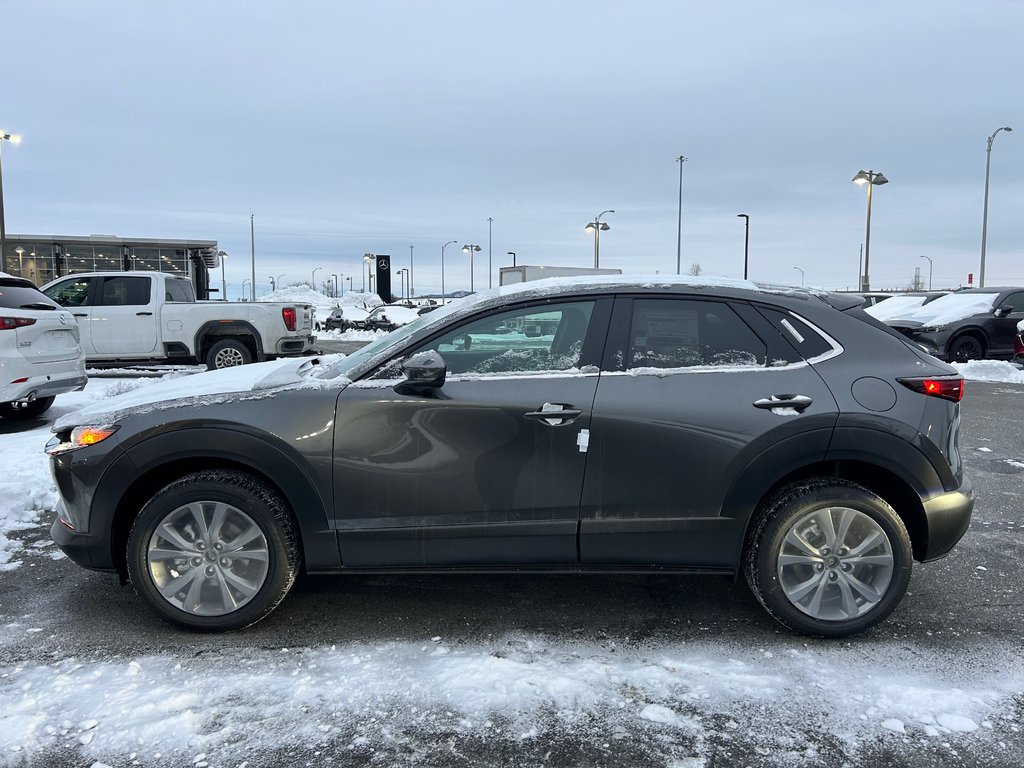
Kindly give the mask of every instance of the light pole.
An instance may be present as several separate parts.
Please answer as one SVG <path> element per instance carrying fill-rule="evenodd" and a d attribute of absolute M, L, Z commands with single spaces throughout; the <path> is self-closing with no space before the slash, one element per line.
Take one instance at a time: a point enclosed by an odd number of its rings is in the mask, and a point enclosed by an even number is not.
<path fill-rule="evenodd" d="M 282 279 L 286 275 L 282 274 L 277 276 L 276 282 L 278 286 L 282 286 Z"/>
<path fill-rule="evenodd" d="M 254 220 L 254 215 L 251 211 L 250 215 L 251 233 L 251 268 L 252 272 L 250 288 L 251 288 L 251 301 L 255 302 L 255 275 L 256 271 L 255 262 Z"/>
<path fill-rule="evenodd" d="M 272 275 L 269 277 L 271 284 L 272 293 L 277 291 L 275 277 Z"/>
<path fill-rule="evenodd" d="M 251 286 L 251 279 L 244 279 L 242 283 L 242 301 L 245 301 L 246 285 L 248 282 Z"/>
<path fill-rule="evenodd" d="M 489 216 L 487 220 L 488 222 L 488 288 L 493 288 L 492 281 L 493 270 L 492 259 L 492 230 L 493 218 Z"/>
<path fill-rule="evenodd" d="M 366 293 L 367 278 L 369 278 L 370 286 L 372 291 L 372 276 L 370 272 L 370 265 L 376 257 L 373 253 L 364 253 L 363 258 L 365 269 L 363 285 L 363 293 Z"/>
<path fill-rule="evenodd" d="M 333 297 L 338 298 L 339 287 L 338 286 L 338 275 L 332 273 L 331 276 L 334 280 L 335 293 Z"/>
<path fill-rule="evenodd" d="M 400 276 L 400 301 L 404 302 L 406 294 L 405 291 L 405 286 L 406 276 L 410 270 L 407 269 L 396 269 L 396 274 Z"/>
<path fill-rule="evenodd" d="M 749 220 L 750 218 L 748 214 L 737 214 L 737 217 L 745 219 L 744 259 L 743 279 L 748 279 L 749 249 Z"/>
<path fill-rule="evenodd" d="M 867 207 L 866 230 L 864 254 L 864 269 L 862 277 L 860 290 L 864 292 L 870 290 L 869 266 L 872 186 L 887 184 L 889 180 L 880 172 L 860 170 L 852 181 L 859 185 L 868 184 L 867 197 Z"/>
<path fill-rule="evenodd" d="M 614 210 L 610 209 L 601 212 L 595 218 L 595 220 L 587 224 L 585 228 L 586 231 L 593 231 L 595 248 L 594 267 L 595 269 L 599 268 L 600 231 L 609 231 L 610 227 L 607 223 L 599 221 L 605 213 L 614 213 Z"/>
<path fill-rule="evenodd" d="M 228 254 L 223 251 L 219 251 L 218 255 L 221 261 L 220 263 L 222 275 L 222 300 L 227 302 L 228 298 L 227 294 L 226 271 L 226 265 Z M 134 256 L 133 256 L 133 271 L 135 267 Z"/>
<path fill-rule="evenodd" d="M 344 279 L 349 283 L 348 288 L 350 294 L 352 291 L 352 277 L 350 276 L 345 278 Z"/>
<path fill-rule="evenodd" d="M 677 275 L 681 273 L 681 226 L 682 204 L 683 170 L 683 164 L 688 159 L 684 156 L 680 155 L 675 159 L 679 164 L 679 187 L 678 206 L 677 229 Z"/>
<path fill-rule="evenodd" d="M 8 141 L 15 145 L 20 143 L 21 139 L 21 135 L 11 134 L 0 130 L 0 269 L 2 269 L 3 256 L 5 251 L 6 240 L 3 197 L 2 174 L 2 146 L 4 141 Z"/>
<path fill-rule="evenodd" d="M 984 192 L 983 225 L 981 247 L 981 256 L 978 287 L 983 288 L 985 284 L 985 277 L 987 230 L 988 208 L 991 153 L 993 143 L 997 134 L 1001 131 L 1013 132 L 1010 126 L 1005 126 L 998 129 L 989 136 L 987 140 L 985 181 Z"/>
<path fill-rule="evenodd" d="M 933 262 L 932 258 L 925 255 L 921 255 L 920 258 L 928 259 L 929 263 L 929 277 L 928 290 L 931 291 L 932 289 L 932 280 L 933 266 Z"/>
<path fill-rule="evenodd" d="M 311 289 L 316 291 L 315 274 L 318 271 L 320 271 L 324 268 L 320 267 L 312 269 L 311 284 Z"/>
<path fill-rule="evenodd" d="M 462 248 L 462 252 L 470 255 L 471 273 L 471 293 L 475 293 L 474 274 L 474 259 L 475 253 L 482 250 L 480 246 L 476 244 L 465 244 Z"/>
<path fill-rule="evenodd" d="M 408 270 L 409 278 L 409 293 L 410 301 L 413 293 L 413 263 L 414 245 L 409 245 L 410 253 L 410 265 Z"/>
<path fill-rule="evenodd" d="M 804 271 L 802 268 L 794 266 L 793 268 L 801 273 L 801 287 L 805 286 L 804 285 Z"/>
<path fill-rule="evenodd" d="M 446 299 L 444 276 L 445 270 L 444 266 L 445 252 L 446 247 L 457 242 L 456 240 L 450 240 L 442 245 L 441 250 L 441 300 L 442 306 L 445 302 L 445 297 Z"/>
<path fill-rule="evenodd" d="M 512 266 L 515 267 L 516 265 L 516 256 L 517 256 L 516 252 L 515 252 L 510 251 L 506 254 L 512 256 Z"/>

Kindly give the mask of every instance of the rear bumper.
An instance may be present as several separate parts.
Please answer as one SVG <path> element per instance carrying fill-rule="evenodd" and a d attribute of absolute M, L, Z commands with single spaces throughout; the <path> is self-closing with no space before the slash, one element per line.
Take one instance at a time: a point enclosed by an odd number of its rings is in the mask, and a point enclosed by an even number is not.
<path fill-rule="evenodd" d="M 959 488 L 931 498 L 922 503 L 928 523 L 928 541 L 926 554 L 921 560 L 925 562 L 938 559 L 947 555 L 968 530 L 975 501 L 973 486 L 966 477 Z"/>
<path fill-rule="evenodd" d="M 12 402 L 34 398 L 48 397 L 70 392 L 83 390 L 88 381 L 85 371 L 84 359 L 79 359 L 76 364 L 41 364 L 39 368 L 45 367 L 51 370 L 47 373 L 40 372 L 28 377 L 27 381 L 0 387 L 0 402 Z"/>
<path fill-rule="evenodd" d="M 299 337 L 289 337 L 279 340 L 277 344 L 276 354 L 279 356 L 302 355 L 312 350 L 315 343 L 315 336 L 311 335 Z"/>

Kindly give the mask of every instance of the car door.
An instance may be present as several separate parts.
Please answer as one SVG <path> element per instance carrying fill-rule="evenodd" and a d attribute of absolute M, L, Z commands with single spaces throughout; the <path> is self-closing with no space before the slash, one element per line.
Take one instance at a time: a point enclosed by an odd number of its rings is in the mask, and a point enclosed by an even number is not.
<path fill-rule="evenodd" d="M 722 515 L 723 502 L 741 474 L 760 455 L 798 436 L 797 446 L 813 460 L 823 460 L 837 416 L 837 405 L 825 383 L 788 342 L 749 304 L 682 296 L 618 298 L 591 420 L 590 445 L 581 509 L 580 546 L 581 563 L 591 565 L 644 566 L 654 565 L 725 569 L 734 566 L 743 521 Z"/>
<path fill-rule="evenodd" d="M 429 566 L 560 565 L 577 563 L 577 525 L 586 458 L 586 441 L 610 306 L 609 299 L 587 299 L 500 310 L 456 324 L 400 355 L 367 378 L 347 387 L 339 398 L 334 450 L 335 515 L 344 566 Z M 394 390 L 404 358 L 429 349 L 444 357 L 448 369 L 445 384 L 431 396 L 402 394 Z M 532 332 L 539 316 L 549 319 L 541 333 Z"/>
<path fill-rule="evenodd" d="M 154 281 L 152 277 L 142 275 L 122 276 L 98 276 L 99 285 L 95 288 L 90 320 L 94 348 L 97 357 L 148 357 L 156 352 L 158 337 L 157 318 L 152 294 Z"/>
<path fill-rule="evenodd" d="M 80 346 L 87 356 L 94 355 L 96 350 L 93 342 L 91 325 L 90 321 L 92 310 L 90 303 L 90 296 L 98 282 L 98 278 L 79 276 L 71 276 L 44 288 L 43 293 L 57 304 L 69 310 L 77 320 Z"/>

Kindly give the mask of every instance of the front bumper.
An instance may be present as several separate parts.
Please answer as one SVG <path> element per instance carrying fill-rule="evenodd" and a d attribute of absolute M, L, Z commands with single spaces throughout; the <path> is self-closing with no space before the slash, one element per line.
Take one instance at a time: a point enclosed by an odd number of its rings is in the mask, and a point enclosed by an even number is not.
<path fill-rule="evenodd" d="M 972 483 L 965 478 L 959 488 L 936 496 L 923 502 L 924 509 L 928 524 L 927 550 L 921 562 L 932 561 L 946 556 L 968 530 L 975 500 Z"/>
<path fill-rule="evenodd" d="M 88 569 L 106 572 L 115 572 L 109 561 L 109 541 L 97 536 L 69 529 L 63 520 L 68 519 L 62 503 L 58 501 L 57 516 L 50 530 L 50 536 L 59 548 L 72 560 L 79 565 Z M 97 561 L 102 565 L 96 566 Z"/>

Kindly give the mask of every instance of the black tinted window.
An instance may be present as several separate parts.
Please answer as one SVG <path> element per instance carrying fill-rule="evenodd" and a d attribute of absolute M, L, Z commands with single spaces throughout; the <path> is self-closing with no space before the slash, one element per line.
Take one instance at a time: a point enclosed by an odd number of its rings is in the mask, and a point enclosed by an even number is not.
<path fill-rule="evenodd" d="M 798 351 L 805 360 L 823 355 L 833 351 L 833 346 L 815 330 L 804 321 L 791 313 L 760 307 L 761 312 Z"/>
<path fill-rule="evenodd" d="M 1001 306 L 1005 306 L 1007 305 L 1012 306 L 1014 313 L 1024 312 L 1024 292 L 1017 292 L 1010 295 L 1003 300 Z"/>
<path fill-rule="evenodd" d="M 114 306 L 147 305 L 150 300 L 150 277 L 107 277 L 101 278 L 103 282 L 99 303 L 103 306 Z"/>
<path fill-rule="evenodd" d="M 0 278 L 0 308 L 10 309 L 23 308 L 41 309 L 51 307 L 55 307 L 54 303 L 27 281 L 8 278 Z"/>
<path fill-rule="evenodd" d="M 173 279 L 166 281 L 166 301 L 191 303 L 195 300 L 191 285 L 188 281 Z"/>
<path fill-rule="evenodd" d="M 723 303 L 675 299 L 634 300 L 626 368 L 672 368 L 702 366 L 764 366 L 766 361 L 766 347 L 760 339 L 729 306 Z"/>

